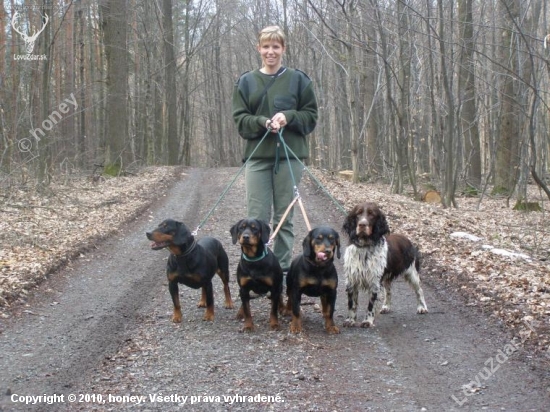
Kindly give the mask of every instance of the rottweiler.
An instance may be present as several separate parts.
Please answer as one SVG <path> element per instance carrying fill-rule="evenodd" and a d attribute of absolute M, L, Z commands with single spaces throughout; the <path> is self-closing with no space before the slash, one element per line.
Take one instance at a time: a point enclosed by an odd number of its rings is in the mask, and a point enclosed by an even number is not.
<path fill-rule="evenodd" d="M 273 331 L 279 328 L 278 315 L 278 310 L 283 309 L 282 298 L 283 272 L 277 258 L 266 245 L 269 239 L 270 227 L 264 221 L 255 219 L 242 219 L 230 228 L 233 244 L 239 243 L 242 252 L 237 271 L 237 277 L 242 305 L 237 316 L 241 319 L 244 318 L 244 324 L 243 331 L 254 331 L 250 307 L 250 291 L 260 294 L 270 293 L 271 297 L 270 327 Z"/>
<path fill-rule="evenodd" d="M 169 285 L 169 290 L 173 303 L 174 309 L 172 321 L 180 324 L 182 317 L 178 284 L 183 284 L 194 289 L 202 288 L 201 298 L 197 307 L 207 307 L 203 320 L 214 321 L 214 302 L 212 280 L 217 272 L 223 282 L 225 298 L 225 307 L 231 309 L 233 305 L 229 287 L 229 259 L 220 241 L 212 237 L 204 237 L 197 241 L 186 226 L 182 223 L 171 219 L 166 219 L 155 230 L 146 233 L 147 238 L 152 241 L 151 248 L 157 250 L 168 248 L 171 253 L 167 262 L 167 274 Z"/>
<path fill-rule="evenodd" d="M 326 332 L 330 334 L 336 334 L 340 332 L 333 320 L 333 315 L 337 293 L 338 277 L 334 262 L 334 256 L 340 257 L 340 238 L 338 232 L 331 228 L 322 226 L 312 229 L 303 240 L 303 253 L 293 260 L 286 279 L 288 300 L 286 310 L 292 314 L 290 329 L 292 333 L 302 333 L 302 324 L 300 307 L 301 303 L 301 295 L 305 294 L 312 297 L 320 297 Z"/>

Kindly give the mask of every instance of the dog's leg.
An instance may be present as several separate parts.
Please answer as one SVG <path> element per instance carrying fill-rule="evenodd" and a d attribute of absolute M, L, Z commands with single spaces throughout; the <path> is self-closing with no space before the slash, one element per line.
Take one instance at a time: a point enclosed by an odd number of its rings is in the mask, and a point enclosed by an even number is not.
<path fill-rule="evenodd" d="M 392 282 L 390 279 L 387 279 L 383 280 L 383 286 L 385 290 L 386 294 L 386 298 L 384 302 L 380 311 L 381 314 L 389 313 L 391 310 L 391 298 L 392 300 L 391 291 Z"/>
<path fill-rule="evenodd" d="M 229 273 L 227 272 L 223 272 L 219 269 L 217 272 L 221 280 L 222 280 L 225 299 L 224 307 L 227 309 L 232 309 L 234 308 L 234 304 L 232 299 L 229 284 Z"/>
<path fill-rule="evenodd" d="M 249 291 L 241 287 L 240 291 L 240 295 L 242 303 L 242 306 L 241 306 L 244 323 L 242 330 L 244 332 L 250 332 L 254 330 L 253 320 L 252 319 L 250 307 L 250 296 Z"/>
<path fill-rule="evenodd" d="M 213 289 L 212 282 L 209 282 L 204 288 L 203 286 L 203 291 L 206 295 L 206 309 L 205 314 L 203 318 L 203 320 L 208 321 L 213 321 L 214 319 L 214 302 Z"/>
<path fill-rule="evenodd" d="M 271 289 L 271 301 L 270 324 L 270 330 L 278 330 L 279 328 L 278 316 L 279 306 L 281 303 L 281 288 L 274 285 Z"/>
<path fill-rule="evenodd" d="M 365 319 L 362 321 L 361 326 L 362 327 L 366 328 L 374 326 L 375 305 L 377 300 L 378 294 L 378 293 L 371 290 L 369 294 L 370 298 L 369 299 L 368 307 Z"/>
<path fill-rule="evenodd" d="M 180 302 L 179 295 L 179 289 L 177 281 L 169 281 L 169 290 L 173 303 L 173 314 L 172 321 L 175 323 L 181 323 L 182 319 L 182 315 Z"/>
<path fill-rule="evenodd" d="M 367 328 L 369 327 L 373 327 L 374 325 L 375 316 L 379 314 L 386 297 L 385 294 L 385 288 L 377 284 L 377 288 L 373 286 L 368 292 L 368 296 L 370 296 L 369 301 L 368 307 L 365 319 L 361 322 L 361 327 Z"/>
<path fill-rule="evenodd" d="M 201 289 L 201 297 L 198 303 L 197 302 L 197 307 L 202 308 L 208 307 L 207 306 L 207 300 L 206 289 L 207 288 L 203 287 Z"/>
<path fill-rule="evenodd" d="M 413 263 L 410 268 L 407 269 L 404 276 L 415 292 L 417 299 L 417 314 L 423 314 L 428 313 L 428 309 L 426 305 L 422 288 L 421 288 L 419 275 Z"/>
<path fill-rule="evenodd" d="M 287 308 L 288 302 L 285 306 L 283 295 L 281 292 L 279 299 L 279 305 L 278 307 L 279 311 L 279 315 L 284 316 L 288 315 L 288 313 L 289 313 Z"/>
<path fill-rule="evenodd" d="M 244 318 L 244 308 L 242 304 L 241 305 L 237 313 L 236 318 L 238 320 L 243 320 Z"/>
<path fill-rule="evenodd" d="M 336 298 L 336 290 L 332 290 L 329 294 L 321 296 L 322 311 L 325 322 L 325 330 L 330 334 L 336 334 L 341 333 L 339 329 L 335 324 L 333 320 L 334 309 Z"/>
<path fill-rule="evenodd" d="M 301 306 L 301 292 L 298 290 L 292 290 L 289 299 L 291 303 L 292 317 L 290 327 L 290 333 L 302 333 Z"/>
<path fill-rule="evenodd" d="M 344 321 L 343 325 L 346 327 L 351 327 L 355 325 L 356 320 L 357 316 L 358 298 L 358 287 L 353 285 L 347 285 L 346 289 L 348 297 L 348 318 Z"/>
<path fill-rule="evenodd" d="M 291 296 L 288 292 L 288 285 L 287 287 L 287 300 L 286 304 L 284 308 L 283 315 L 286 316 L 290 316 L 292 313 L 292 303 Z"/>

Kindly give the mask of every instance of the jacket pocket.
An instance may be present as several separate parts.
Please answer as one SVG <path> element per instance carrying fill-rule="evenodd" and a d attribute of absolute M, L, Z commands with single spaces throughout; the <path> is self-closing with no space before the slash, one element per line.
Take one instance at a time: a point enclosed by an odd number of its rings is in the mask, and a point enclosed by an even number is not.
<path fill-rule="evenodd" d="M 291 110 L 296 109 L 297 103 L 295 98 L 291 96 L 275 96 L 274 101 L 274 109 L 276 113 L 279 112 L 287 110 Z"/>

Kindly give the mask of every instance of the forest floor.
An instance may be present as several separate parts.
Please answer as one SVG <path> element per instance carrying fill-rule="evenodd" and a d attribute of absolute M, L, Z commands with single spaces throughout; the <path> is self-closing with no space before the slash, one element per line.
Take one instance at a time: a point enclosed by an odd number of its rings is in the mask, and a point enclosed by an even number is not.
<path fill-rule="evenodd" d="M 547 410 L 550 403 L 550 250 L 549 203 L 531 186 L 529 201 L 541 201 L 543 212 L 514 212 L 503 197 L 457 198 L 459 209 L 448 209 L 414 200 L 412 194 L 390 195 L 388 185 L 369 183 L 355 185 L 320 171 L 314 174 L 345 210 L 367 199 L 378 203 L 387 216 L 392 231 L 408 235 L 423 252 L 422 280 L 430 314 L 416 316 L 414 294 L 403 281 L 395 283 L 393 312 L 379 317 L 374 329 L 341 328 L 341 335 L 326 336 L 315 300 L 306 300 L 304 307 L 304 334 L 291 335 L 285 318 L 280 331 L 270 332 L 267 326 L 269 300 L 262 297 L 251 302 L 257 331 L 243 335 L 234 311 L 222 309 L 220 281 L 215 279 L 216 318 L 213 323 L 201 322 L 203 309 L 194 307 L 200 292 L 181 287 L 184 323 L 177 325 L 170 322 L 171 304 L 165 277 L 166 251 L 151 251 L 144 233 L 165 218 L 173 217 L 193 228 L 201 222 L 238 170 L 234 168 L 207 169 L 148 168 L 133 176 L 94 181 L 80 177 L 53 184 L 42 194 L 20 188 L 10 188 L 0 201 L 0 410 L 52 410 L 43 398 L 30 409 L 22 396 L 64 395 L 55 410 L 179 410 L 184 405 L 193 410 L 255 410 L 260 405 L 275 410 Z M 197 236 L 212 235 L 220 239 L 229 255 L 231 273 L 235 273 L 240 253 L 229 237 L 229 227 L 246 215 L 243 180 L 241 176 Z M 305 178 L 300 190 L 312 226 L 327 224 L 339 230 L 345 215 L 310 178 Z M 348 309 L 341 277 L 335 317 L 340 327 Z M 307 231 L 298 209 L 295 215 L 296 254 Z M 237 284 L 230 284 L 234 300 L 239 302 Z M 68 394 L 81 394 L 74 403 L 68 402 Z M 360 295 L 360 316 L 366 305 L 364 296 Z M 340 274 L 342 261 L 336 262 Z"/>

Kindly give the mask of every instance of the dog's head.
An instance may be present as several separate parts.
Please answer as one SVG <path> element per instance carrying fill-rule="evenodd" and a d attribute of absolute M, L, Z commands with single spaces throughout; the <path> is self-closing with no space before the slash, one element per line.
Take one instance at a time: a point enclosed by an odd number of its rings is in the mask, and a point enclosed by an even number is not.
<path fill-rule="evenodd" d="M 339 260 L 340 256 L 340 238 L 338 232 L 331 228 L 322 226 L 312 229 L 304 239 L 303 242 L 303 253 L 304 257 L 318 265 L 332 262 L 335 255 Z"/>
<path fill-rule="evenodd" d="M 343 225 L 343 229 L 348 236 L 352 244 L 361 247 L 377 244 L 383 236 L 390 232 L 385 215 L 375 203 L 366 202 L 356 205 L 348 214 Z"/>
<path fill-rule="evenodd" d="M 231 227 L 230 232 L 232 236 L 233 244 L 239 243 L 243 252 L 249 257 L 255 257 L 264 250 L 264 245 L 269 241 L 270 229 L 269 225 L 265 222 L 261 220 L 248 218 L 241 220 Z"/>
<path fill-rule="evenodd" d="M 158 225 L 158 227 L 151 232 L 146 232 L 147 238 L 152 241 L 151 248 L 154 250 L 159 250 L 165 248 L 169 248 L 172 253 L 178 255 L 192 247 L 195 239 L 187 227 L 183 223 L 170 219 L 166 219 Z"/>

